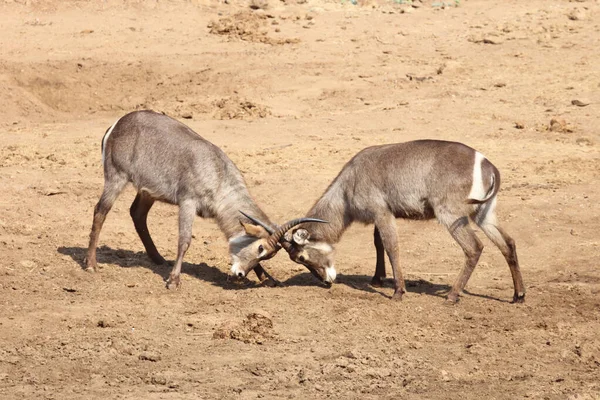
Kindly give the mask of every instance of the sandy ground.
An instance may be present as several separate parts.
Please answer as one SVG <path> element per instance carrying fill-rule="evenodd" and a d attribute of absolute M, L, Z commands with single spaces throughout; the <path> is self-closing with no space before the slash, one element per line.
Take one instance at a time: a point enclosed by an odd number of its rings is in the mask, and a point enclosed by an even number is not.
<path fill-rule="evenodd" d="M 416 1 L 414 6 L 392 1 L 254 1 L 256 11 L 237 1 L 109 1 L 1 0 L 0 15 L 0 399 L 223 399 L 286 398 L 385 399 L 389 398 L 600 399 L 600 176 L 600 29 L 599 1 L 510 1 L 462 0 L 458 7 Z M 275 222 L 303 215 L 353 154 L 370 145 L 431 137 L 462 141 L 482 151 L 502 172 L 503 186 L 499 196 L 499 219 L 516 241 L 528 295 L 525 305 L 512 305 L 512 280 L 501 253 L 482 235 L 485 251 L 460 303 L 449 307 L 442 301 L 463 263 L 463 253 L 443 228 L 434 222 L 398 222 L 403 267 L 409 287 L 403 302 L 390 301 L 391 283 L 379 290 L 368 285 L 376 264 L 371 227 L 351 226 L 337 247 L 338 282 L 328 290 L 283 252 L 264 265 L 284 286 L 261 286 L 253 276 L 241 285 L 226 281 L 229 264 L 225 239 L 213 221 L 197 219 L 193 243 L 184 263 L 181 290 L 170 292 L 163 285 L 171 267 L 153 265 L 144 253 L 128 213 L 134 193 L 130 188 L 119 198 L 104 227 L 98 254 L 100 273 L 91 274 L 81 270 L 94 207 L 103 186 L 99 143 L 106 129 L 122 114 L 144 108 L 165 111 L 223 149 L 242 170 L 253 196 Z M 159 204 L 150 212 L 149 225 L 159 249 L 172 262 L 177 246 L 177 208 Z"/>

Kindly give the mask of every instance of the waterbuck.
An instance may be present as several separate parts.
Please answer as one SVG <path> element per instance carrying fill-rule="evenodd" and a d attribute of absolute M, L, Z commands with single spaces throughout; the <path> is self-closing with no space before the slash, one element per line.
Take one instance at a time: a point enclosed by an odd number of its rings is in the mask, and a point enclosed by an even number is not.
<path fill-rule="evenodd" d="M 182 260 L 191 243 L 194 216 L 214 219 L 228 240 L 233 275 L 244 276 L 253 268 L 261 281 L 265 279 L 266 273 L 259 262 L 273 256 L 279 247 L 278 240 L 282 234 L 274 226 L 250 195 L 240 171 L 221 149 L 203 138 L 185 125 L 165 115 L 151 111 L 134 111 L 120 118 L 107 130 L 102 140 L 102 158 L 104 173 L 104 189 L 95 209 L 86 261 L 86 269 L 93 272 L 96 268 L 96 250 L 101 229 L 107 215 L 116 199 L 130 181 L 138 192 L 130 209 L 135 228 L 149 256 L 157 264 L 166 262 L 156 249 L 147 227 L 147 215 L 156 200 L 179 206 L 179 232 L 177 258 L 167 282 L 167 288 L 179 288 Z M 257 225 L 237 212 L 241 209 L 261 220 L 263 225 Z M 289 229 L 296 224 L 316 220 L 303 218 L 284 224 L 282 228 Z"/>
<path fill-rule="evenodd" d="M 502 252 L 510 268 L 514 286 L 513 302 L 524 302 L 525 293 L 514 240 L 498 226 L 495 212 L 500 182 L 499 170 L 479 152 L 461 143 L 435 140 L 420 140 L 410 142 L 369 147 L 356 154 L 343 168 L 321 197 L 307 213 L 307 217 L 328 220 L 328 224 L 304 224 L 284 234 L 280 241 L 292 260 L 306 266 L 316 277 L 330 284 L 336 279 L 333 245 L 339 241 L 346 228 L 355 221 L 375 225 L 374 240 L 376 251 L 376 266 L 372 285 L 381 286 L 386 275 L 384 253 L 388 256 L 393 271 L 395 292 L 392 298 L 401 299 L 406 285 L 399 265 L 399 246 L 395 218 L 422 220 L 436 218 L 449 232 L 464 251 L 466 262 L 448 295 L 449 302 L 457 301 L 480 257 L 483 246 L 468 223 L 472 219 Z"/>

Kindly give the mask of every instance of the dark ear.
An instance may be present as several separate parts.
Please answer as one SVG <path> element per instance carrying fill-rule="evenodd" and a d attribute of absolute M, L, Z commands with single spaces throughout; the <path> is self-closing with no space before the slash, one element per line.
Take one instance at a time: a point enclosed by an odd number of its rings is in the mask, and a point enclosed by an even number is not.
<path fill-rule="evenodd" d="M 299 229 L 298 229 L 294 232 L 292 237 L 294 242 L 297 244 L 302 246 L 308 244 L 310 236 L 309 232 L 305 229 L 301 228 Z"/>
<path fill-rule="evenodd" d="M 269 237 L 269 233 L 261 226 L 250 224 L 245 223 L 241 221 L 240 222 L 240 223 L 243 227 L 247 235 L 252 236 L 259 238 L 267 238 Z"/>

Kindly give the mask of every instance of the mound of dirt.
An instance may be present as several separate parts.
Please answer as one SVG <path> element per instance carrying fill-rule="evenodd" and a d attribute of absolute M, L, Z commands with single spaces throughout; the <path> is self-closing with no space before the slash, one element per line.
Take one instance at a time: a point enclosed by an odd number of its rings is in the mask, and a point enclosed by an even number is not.
<path fill-rule="evenodd" d="M 232 339 L 241 341 L 248 344 L 263 344 L 266 339 L 271 339 L 275 337 L 272 320 L 268 316 L 258 313 L 249 313 L 241 324 L 227 322 L 223 324 L 214 332 L 213 337 L 215 339 Z"/>
<path fill-rule="evenodd" d="M 265 106 L 257 104 L 247 100 L 236 97 L 231 97 L 218 100 L 212 104 L 217 108 L 214 114 L 214 118 L 222 120 L 237 119 L 249 120 L 257 118 L 264 118 L 271 115 L 271 111 Z"/>
<path fill-rule="evenodd" d="M 273 38 L 268 36 L 267 21 L 268 17 L 266 14 L 249 11 L 241 11 L 231 16 L 224 17 L 216 21 L 210 22 L 208 26 L 210 33 L 220 35 L 227 36 L 229 40 L 236 39 L 245 41 L 270 44 L 275 45 L 298 43 L 300 40 L 296 38 Z"/>

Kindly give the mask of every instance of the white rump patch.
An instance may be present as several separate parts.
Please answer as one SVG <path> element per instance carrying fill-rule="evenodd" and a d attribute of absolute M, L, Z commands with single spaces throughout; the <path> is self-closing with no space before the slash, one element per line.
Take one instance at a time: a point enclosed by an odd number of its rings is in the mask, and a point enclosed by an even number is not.
<path fill-rule="evenodd" d="M 117 124 L 120 120 L 120 117 L 109 129 L 104 136 L 104 137 L 102 141 L 102 162 L 103 166 L 105 162 L 105 150 L 106 142 L 108 138 Z"/>
<path fill-rule="evenodd" d="M 336 276 L 336 271 L 334 266 L 333 265 L 331 266 L 326 268 L 326 273 L 325 282 L 332 283 L 335 281 L 337 274 Z"/>
<path fill-rule="evenodd" d="M 470 192 L 468 196 L 469 199 L 478 200 L 484 199 L 489 189 L 489 186 L 484 185 L 482 174 L 482 163 L 485 158 L 481 153 L 477 152 L 475 154 L 475 159 L 473 168 L 473 172 L 472 187 Z"/>

